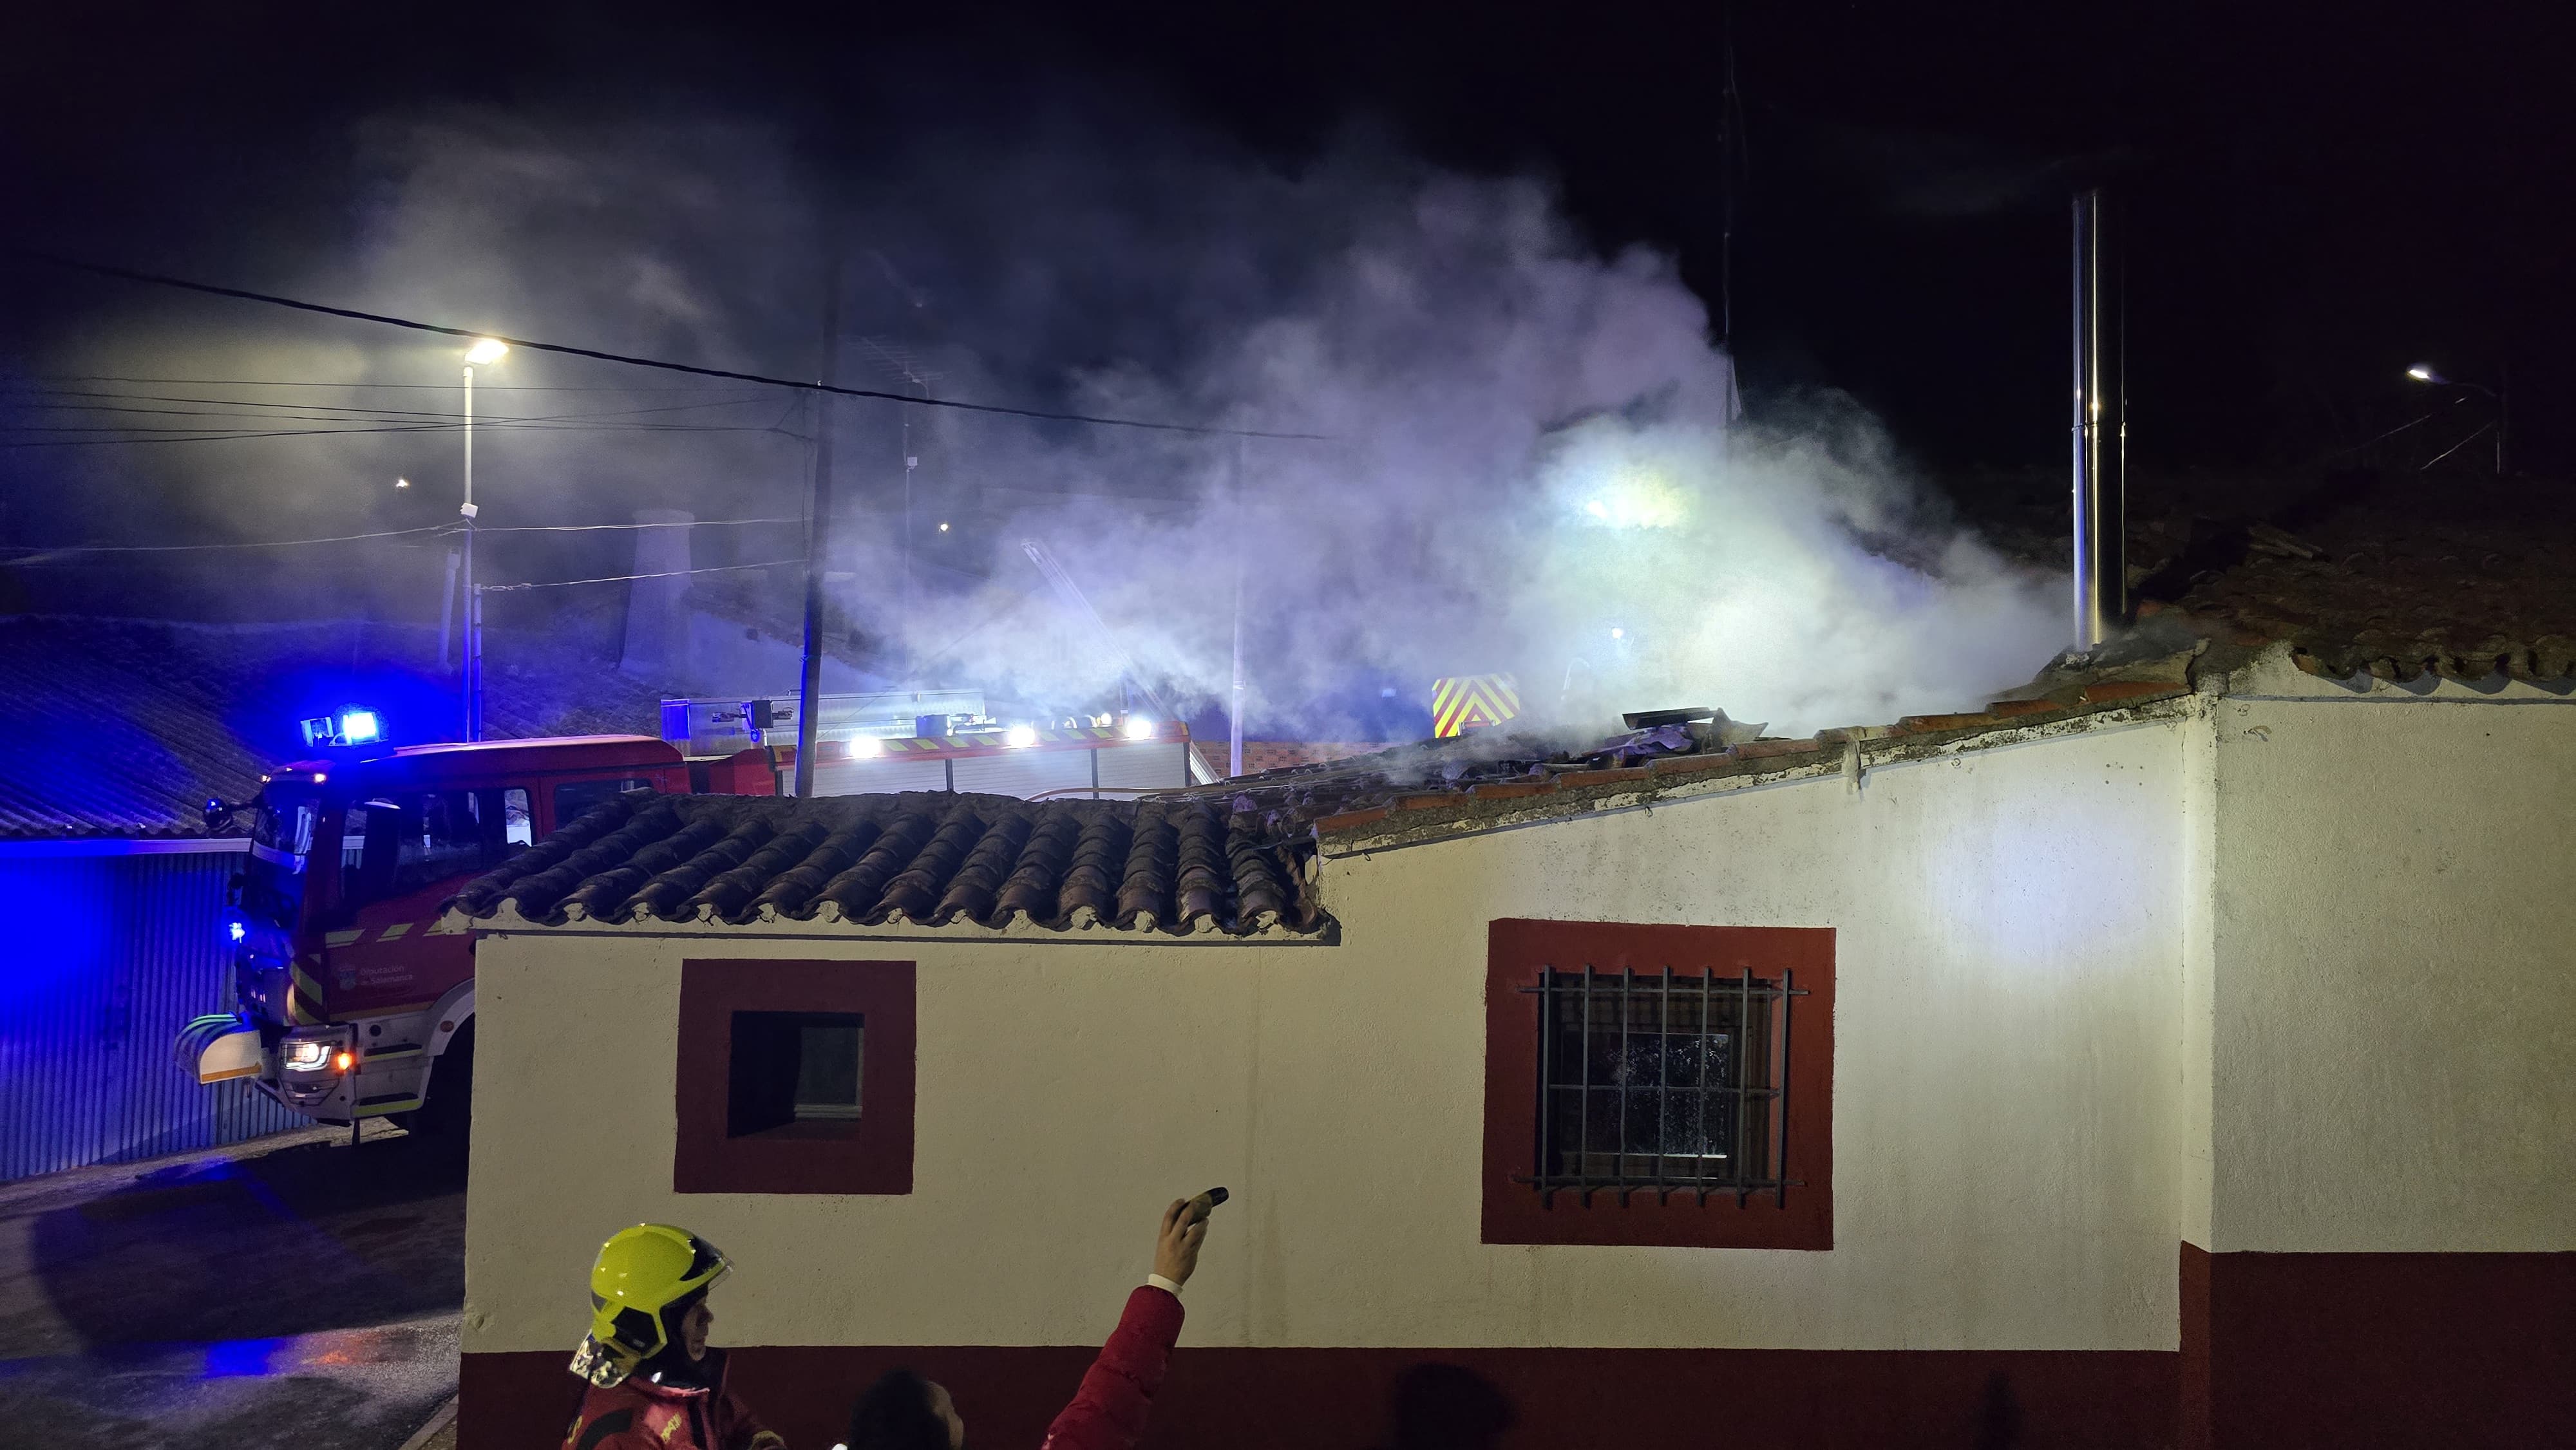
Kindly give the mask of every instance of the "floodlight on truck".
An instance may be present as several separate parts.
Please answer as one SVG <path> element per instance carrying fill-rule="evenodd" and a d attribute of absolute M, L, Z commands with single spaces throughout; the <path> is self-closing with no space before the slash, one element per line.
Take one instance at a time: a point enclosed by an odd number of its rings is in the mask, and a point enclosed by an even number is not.
<path fill-rule="evenodd" d="M 304 744 L 308 747 L 340 747 L 378 743 L 383 737 L 381 717 L 374 711 L 361 708 L 350 708 L 338 714 L 307 718 L 299 723 Z"/>

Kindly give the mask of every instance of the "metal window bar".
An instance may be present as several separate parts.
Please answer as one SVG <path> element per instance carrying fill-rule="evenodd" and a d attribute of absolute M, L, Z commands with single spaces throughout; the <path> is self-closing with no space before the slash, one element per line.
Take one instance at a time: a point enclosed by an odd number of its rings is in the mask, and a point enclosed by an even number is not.
<path fill-rule="evenodd" d="M 1636 1192 L 1653 1192 L 1661 1205 L 1676 1191 L 1692 1193 L 1703 1206 L 1711 1192 L 1732 1193 L 1740 1206 L 1764 1191 L 1785 1207 L 1787 1190 L 1803 1183 L 1787 1177 L 1789 1036 L 1794 998 L 1805 995 L 1785 968 L 1776 984 L 1741 968 L 1723 997 L 1719 974 L 1706 968 L 1684 977 L 1668 965 L 1642 983 L 1632 967 L 1623 967 L 1615 984 L 1588 962 L 1579 975 L 1542 965 L 1537 985 L 1519 990 L 1538 999 L 1538 1070 L 1534 1087 L 1534 1172 L 1515 1179 L 1530 1183 L 1551 1204 L 1555 1191 L 1575 1191 L 1588 1208 L 1596 1191 L 1615 1191 L 1624 1206 Z M 1596 1034 L 1596 1000 L 1619 1014 L 1615 1055 L 1605 1082 L 1594 1080 L 1596 1048 L 1608 1046 L 1606 1025 Z M 1589 1133 L 1600 1092 L 1618 1094 L 1609 1119 L 1617 1140 L 1597 1156 Z M 1652 1093 L 1655 1141 L 1649 1152 L 1630 1142 L 1639 1091 Z M 1696 996 L 1697 1021 L 1677 1037 L 1673 1025 L 1676 986 Z M 1637 1050 L 1646 995 L 1652 993 L 1656 1032 L 1650 1054 Z M 1690 1081 L 1673 1082 L 1676 1051 L 1691 1055 Z M 1573 1027 L 1575 1063 L 1567 1065 L 1559 1038 L 1566 1027 Z M 1686 1095 L 1695 1112 L 1680 1114 L 1686 1131 L 1674 1134 L 1676 1100 Z M 1724 1052 L 1716 1083 L 1711 1081 L 1711 1060 Z M 1645 1057 L 1651 1055 L 1652 1077 L 1645 1081 Z M 1728 1127 L 1722 1145 L 1716 1128 L 1720 1120 Z"/>

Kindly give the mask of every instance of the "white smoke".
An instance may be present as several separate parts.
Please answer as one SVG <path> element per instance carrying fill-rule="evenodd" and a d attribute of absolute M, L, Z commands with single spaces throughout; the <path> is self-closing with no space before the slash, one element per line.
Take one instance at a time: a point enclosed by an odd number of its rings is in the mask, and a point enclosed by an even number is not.
<path fill-rule="evenodd" d="M 1038 582 L 1016 547 L 1035 537 L 1064 559 L 1142 670 L 1191 700 L 1223 700 L 1230 674 L 1235 574 L 1239 568 L 1255 733 L 1336 735 L 1355 679 L 1394 678 L 1424 698 L 1435 675 L 1510 672 L 1532 716 L 1598 725 L 1622 710 L 1703 704 L 1791 729 L 1972 706 L 2044 664 L 2059 632 L 2049 586 L 1940 520 L 1873 425 L 1843 407 L 1781 429 L 1735 419 L 1729 359 L 1708 345 L 1706 312 L 1665 257 L 1640 248 L 1603 258 L 1578 238 L 1538 183 L 1326 169 L 1298 181 L 1191 176 L 1199 193 L 1233 184 L 1267 203 L 1222 209 L 1257 227 L 1261 213 L 1335 218 L 1340 236 L 1285 265 L 1261 308 L 1229 314 L 1183 292 L 1167 300 L 1203 321 L 1193 348 L 1166 368 L 1110 367 L 1081 378 L 1074 400 L 1085 409 L 1323 435 L 1328 441 L 1206 442 L 1102 430 L 1046 449 L 989 439 L 971 466 L 1085 500 L 1019 512 L 991 543 L 992 587 L 908 631 L 915 658 L 935 669 L 959 664 L 1013 694 L 1066 706 L 1097 697 L 1110 658 L 1052 598 L 1012 602 Z M 1172 277 L 1206 275 L 1206 254 L 1259 243 L 1215 230 L 1167 244 Z M 1124 490 L 1186 501 L 1176 510 L 1100 503 Z"/>
<path fill-rule="evenodd" d="M 917 137 L 863 175 L 817 172 L 767 129 L 682 117 L 553 128 L 527 119 L 458 114 L 373 123 L 353 239 L 278 288 L 501 331 L 801 377 L 818 366 L 819 237 L 841 237 L 845 383 L 888 386 L 887 349 L 937 372 L 940 395 L 1319 437 L 1231 440 L 917 410 L 903 443 L 893 404 L 840 402 L 839 602 L 890 680 L 974 686 L 1054 712 L 1099 708 L 1116 682 L 1111 654 L 1020 553 L 1033 538 L 1062 560 L 1143 674 L 1184 710 L 1227 699 L 1239 577 L 1253 733 L 1336 738 L 1383 685 L 1419 702 L 1437 675 L 1513 673 L 1532 715 L 1596 725 L 1621 710 L 1704 704 L 1788 730 L 1973 705 L 2045 664 L 2060 634 L 2049 581 L 2018 570 L 1944 519 L 1873 423 L 1828 400 L 1798 420 L 1738 418 L 1729 360 L 1710 345 L 1707 311 L 1661 252 L 1597 249 L 1538 181 L 1443 175 L 1361 137 L 1291 172 L 1146 124 L 1052 125 L 966 143 Z M 488 411 L 530 420 L 477 433 L 485 523 L 683 507 L 706 517 L 792 514 L 804 488 L 803 414 L 760 389 L 710 409 L 667 376 L 519 354 L 493 376 Z M 256 376 L 279 361 L 335 381 L 452 379 L 445 344 L 341 330 L 286 350 L 271 316 L 230 354 L 193 312 L 185 336 L 140 322 L 82 360 L 92 369 Z M 443 474 L 453 433 L 306 438 L 155 456 L 180 496 L 262 487 L 310 517 L 358 480 Z M 701 538 L 700 566 L 793 553 L 793 534 Z M 919 457 L 910 590 L 899 555 L 901 456 Z M 580 573 L 596 567 L 525 543 L 493 568 Z M 501 384 L 626 388 L 624 393 L 504 393 Z M 770 607 L 791 608 L 797 579 L 763 574 Z M 735 432 L 650 432 L 657 420 L 721 423 Z"/>

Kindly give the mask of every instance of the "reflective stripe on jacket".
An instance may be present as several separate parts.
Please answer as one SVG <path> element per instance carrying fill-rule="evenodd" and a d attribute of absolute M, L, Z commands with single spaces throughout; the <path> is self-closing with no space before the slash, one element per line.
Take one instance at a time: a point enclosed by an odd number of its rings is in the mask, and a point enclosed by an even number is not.
<path fill-rule="evenodd" d="M 786 1450 L 783 1438 L 765 1428 L 726 1384 L 725 1366 L 719 1361 L 713 1388 L 681 1388 L 657 1384 L 638 1374 L 611 1388 L 588 1388 L 563 1444 L 563 1450 Z"/>

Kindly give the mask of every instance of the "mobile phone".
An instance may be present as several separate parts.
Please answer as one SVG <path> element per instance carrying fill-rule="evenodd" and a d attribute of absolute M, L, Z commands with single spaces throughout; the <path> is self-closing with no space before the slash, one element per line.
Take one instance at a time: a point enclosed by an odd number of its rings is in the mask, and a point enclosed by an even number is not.
<path fill-rule="evenodd" d="M 1227 1201 L 1229 1194 L 1227 1189 L 1220 1186 L 1205 1191 L 1189 1200 L 1186 1224 L 1195 1224 L 1208 1218 L 1215 1207 Z"/>

